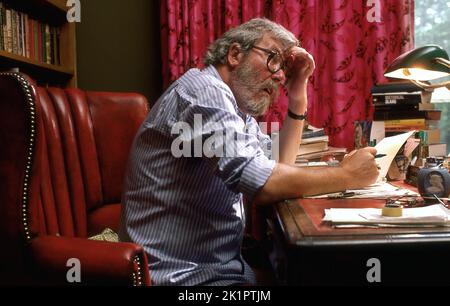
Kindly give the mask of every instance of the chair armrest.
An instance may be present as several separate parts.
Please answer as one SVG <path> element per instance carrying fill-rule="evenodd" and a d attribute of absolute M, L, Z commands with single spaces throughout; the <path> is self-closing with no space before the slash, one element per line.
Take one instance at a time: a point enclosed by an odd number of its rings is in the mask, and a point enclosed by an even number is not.
<path fill-rule="evenodd" d="M 142 247 L 132 243 L 98 241 L 78 238 L 51 236 L 40 236 L 31 240 L 28 250 L 30 263 L 35 276 L 41 281 L 48 281 L 53 284 L 72 284 L 67 279 L 67 274 L 72 275 L 73 270 L 69 272 L 74 265 L 72 264 L 66 265 L 69 259 L 74 258 L 79 260 L 80 266 L 81 285 L 150 285 L 150 279 L 148 271 L 147 258 L 145 253 Z"/>

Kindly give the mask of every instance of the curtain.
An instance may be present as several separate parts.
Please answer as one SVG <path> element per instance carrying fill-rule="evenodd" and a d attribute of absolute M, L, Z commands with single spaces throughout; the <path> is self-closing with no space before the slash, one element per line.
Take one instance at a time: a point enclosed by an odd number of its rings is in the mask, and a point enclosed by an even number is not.
<path fill-rule="evenodd" d="M 373 109 L 370 90 L 374 83 L 385 81 L 383 73 L 388 64 L 399 55 L 413 48 L 414 0 L 245 0 L 160 0 L 163 79 L 166 87 L 191 67 L 203 67 L 202 60 L 206 47 L 228 29 L 255 17 L 265 17 L 281 24 L 296 35 L 305 49 L 312 54 L 316 62 L 316 69 L 310 80 L 308 92 L 308 121 L 311 125 L 324 128 L 330 137 L 330 145 L 352 149 L 354 145 L 354 121 L 372 120 Z M 287 110 L 287 97 L 283 93 L 279 99 L 259 121 L 283 123 Z"/>

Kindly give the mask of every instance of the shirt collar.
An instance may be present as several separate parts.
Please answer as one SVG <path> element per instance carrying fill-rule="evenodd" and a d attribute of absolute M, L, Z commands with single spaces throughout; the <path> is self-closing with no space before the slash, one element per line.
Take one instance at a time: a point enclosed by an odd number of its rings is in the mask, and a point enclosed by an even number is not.
<path fill-rule="evenodd" d="M 223 81 L 220 75 L 217 70 L 213 65 L 210 65 L 203 69 L 204 72 L 211 75 L 215 77 L 221 81 L 223 82 Z"/>
<path fill-rule="evenodd" d="M 212 65 L 210 65 L 203 69 L 203 71 L 206 73 L 211 75 L 215 77 L 219 80 L 223 82 L 230 90 L 231 94 L 232 92 L 228 85 L 224 82 L 216 68 Z M 247 122 L 249 118 L 248 115 L 241 111 L 238 106 L 236 100 L 234 100 L 234 106 L 237 113 L 244 121 L 245 122 Z M 234 93 L 233 96 L 234 98 Z"/>

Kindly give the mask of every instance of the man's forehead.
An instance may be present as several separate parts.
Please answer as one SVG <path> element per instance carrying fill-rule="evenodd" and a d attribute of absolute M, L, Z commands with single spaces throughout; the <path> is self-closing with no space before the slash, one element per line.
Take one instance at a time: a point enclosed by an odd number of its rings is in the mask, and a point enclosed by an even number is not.
<path fill-rule="evenodd" d="M 280 40 L 274 37 L 268 33 L 267 33 L 263 35 L 259 42 L 260 45 L 272 50 L 275 50 L 281 53 L 285 51 L 287 49 L 284 45 L 284 44 L 280 42 Z"/>

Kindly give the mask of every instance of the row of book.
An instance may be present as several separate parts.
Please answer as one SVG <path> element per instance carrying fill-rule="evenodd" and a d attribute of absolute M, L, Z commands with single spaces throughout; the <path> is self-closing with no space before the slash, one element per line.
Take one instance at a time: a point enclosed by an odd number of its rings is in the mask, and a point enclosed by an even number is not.
<path fill-rule="evenodd" d="M 25 57 L 39 62 L 56 65 L 60 65 L 60 54 L 59 50 L 60 28 L 52 26 L 34 19 L 26 14 L 7 7 L 5 4 L 0 2 L 0 50 Z"/>

